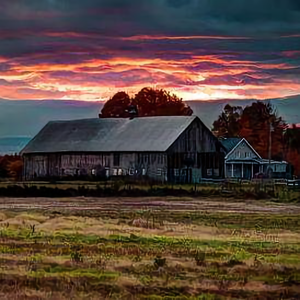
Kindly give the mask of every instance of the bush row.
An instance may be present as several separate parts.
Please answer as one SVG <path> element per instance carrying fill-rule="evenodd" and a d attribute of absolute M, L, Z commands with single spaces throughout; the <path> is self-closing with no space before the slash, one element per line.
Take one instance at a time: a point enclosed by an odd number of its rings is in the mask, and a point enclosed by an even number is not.
<path fill-rule="evenodd" d="M 161 187 L 144 189 L 132 188 L 121 189 L 118 187 L 105 187 L 87 188 L 83 186 L 79 186 L 78 189 L 73 188 L 63 189 L 55 187 L 55 188 L 43 186 L 38 187 L 36 186 L 27 186 L 13 185 L 3 188 L 5 187 L 0 188 L 0 197 L 74 197 L 78 197 L 82 196 L 87 197 L 137 197 L 166 196 L 195 197 L 224 196 L 227 198 L 233 197 L 233 198 L 256 199 L 266 199 L 275 197 L 274 192 L 270 191 L 266 192 L 262 191 L 240 191 L 230 194 L 223 194 L 222 190 L 217 188 L 205 189 L 201 189 L 197 190 L 193 189 L 188 190 L 180 188 L 178 189 L 167 188 Z"/>

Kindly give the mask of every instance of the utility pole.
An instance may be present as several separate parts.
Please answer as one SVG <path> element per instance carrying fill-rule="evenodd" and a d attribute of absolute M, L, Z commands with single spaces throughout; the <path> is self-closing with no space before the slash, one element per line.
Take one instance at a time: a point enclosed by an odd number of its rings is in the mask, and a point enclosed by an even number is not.
<path fill-rule="evenodd" d="M 272 133 L 273 129 L 272 127 L 271 118 L 269 118 L 269 152 L 268 156 L 269 160 L 269 178 L 271 178 L 271 155 L 272 139 Z"/>

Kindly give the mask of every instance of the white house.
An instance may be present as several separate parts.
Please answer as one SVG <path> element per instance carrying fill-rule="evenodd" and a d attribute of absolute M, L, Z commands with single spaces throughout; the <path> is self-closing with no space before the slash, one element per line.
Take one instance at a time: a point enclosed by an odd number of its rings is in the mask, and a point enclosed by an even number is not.
<path fill-rule="evenodd" d="M 230 178 L 252 179 L 258 174 L 269 174 L 270 171 L 273 178 L 286 178 L 287 167 L 288 163 L 284 161 L 277 161 L 265 159 L 262 158 L 249 143 L 246 139 L 242 138 L 228 138 L 226 139 L 222 139 L 221 141 L 224 146 L 228 151 L 225 157 L 225 177 Z"/>

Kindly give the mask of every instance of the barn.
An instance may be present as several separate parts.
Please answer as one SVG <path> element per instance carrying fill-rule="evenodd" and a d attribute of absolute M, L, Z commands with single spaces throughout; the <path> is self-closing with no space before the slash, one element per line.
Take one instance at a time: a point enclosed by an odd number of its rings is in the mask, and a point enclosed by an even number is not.
<path fill-rule="evenodd" d="M 108 178 L 122 176 L 130 176 L 134 178 L 146 178 L 166 182 L 197 182 L 204 178 L 224 178 L 224 159 L 226 150 L 222 144 L 201 121 L 197 116 L 160 116 L 158 117 L 114 118 L 101 118 L 64 121 L 51 121 L 29 142 L 21 152 L 24 164 L 23 175 L 23 180 L 59 178 L 69 177 L 80 178 L 85 177 Z"/>

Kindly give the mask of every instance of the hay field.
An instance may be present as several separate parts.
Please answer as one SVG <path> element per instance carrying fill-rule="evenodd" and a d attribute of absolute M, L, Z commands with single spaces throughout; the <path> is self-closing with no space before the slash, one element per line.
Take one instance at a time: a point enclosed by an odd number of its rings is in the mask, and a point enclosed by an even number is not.
<path fill-rule="evenodd" d="M 262 201 L 236 201 L 221 198 L 205 199 L 166 197 L 162 198 L 82 198 L 69 199 L 29 198 L 0 198 L 0 299 L 215 299 L 300 299 L 300 206 Z"/>

